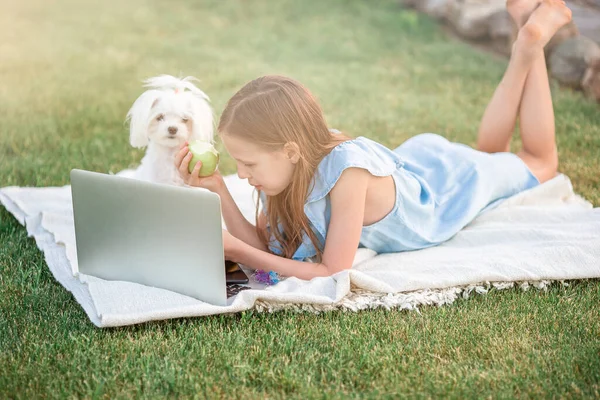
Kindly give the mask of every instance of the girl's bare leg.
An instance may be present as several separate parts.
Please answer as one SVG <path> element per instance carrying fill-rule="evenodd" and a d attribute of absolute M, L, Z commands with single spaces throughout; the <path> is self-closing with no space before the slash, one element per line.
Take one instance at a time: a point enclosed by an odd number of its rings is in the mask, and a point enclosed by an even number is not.
<path fill-rule="evenodd" d="M 491 153 L 498 152 L 510 152 L 510 143 L 519 111 L 523 93 L 531 65 L 529 58 L 524 59 L 522 54 L 518 54 L 515 43 L 511 54 L 511 58 L 504 76 L 497 88 L 485 111 L 480 124 L 478 136 L 478 149 Z M 519 31 L 525 24 L 532 13 L 540 4 L 542 0 L 507 0 L 506 5 L 507 9 Z"/>
<path fill-rule="evenodd" d="M 543 182 L 552 178 L 556 175 L 558 166 L 558 156 L 555 138 L 555 125 L 553 107 L 544 53 L 542 49 L 536 58 L 529 72 L 521 101 L 519 123 L 523 149 L 516 154 L 526 163 L 539 182 Z"/>
<path fill-rule="evenodd" d="M 513 53 L 506 72 L 483 116 L 479 131 L 478 146 L 480 150 L 490 152 L 509 151 L 510 142 L 518 112 L 520 119 L 520 126 L 523 148 L 518 154 L 528 166 L 536 177 L 543 182 L 555 176 L 558 162 L 555 139 L 554 116 L 543 48 L 557 30 L 571 20 L 571 13 L 562 0 L 544 0 L 540 6 L 540 0 L 512 0 L 507 3 L 509 11 L 520 28 L 518 37 L 513 47 Z M 528 20 L 526 13 L 532 13 Z M 525 26 L 521 24 L 526 20 Z"/>
<path fill-rule="evenodd" d="M 498 85 L 483 115 L 479 128 L 477 144 L 477 149 L 490 153 L 510 151 L 510 143 L 513 133 L 527 76 L 532 65 L 532 60 L 521 52 L 515 51 L 516 43 L 515 43 L 508 66 L 502 79 Z"/>

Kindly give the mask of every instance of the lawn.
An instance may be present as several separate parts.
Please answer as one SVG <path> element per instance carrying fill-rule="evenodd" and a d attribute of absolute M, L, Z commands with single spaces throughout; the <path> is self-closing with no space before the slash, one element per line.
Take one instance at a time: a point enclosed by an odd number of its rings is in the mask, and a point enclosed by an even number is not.
<path fill-rule="evenodd" d="M 141 91 L 141 80 L 162 73 L 197 76 L 219 115 L 229 97 L 246 82 L 265 73 L 289 74 L 307 85 L 320 100 L 330 125 L 354 136 L 365 135 L 393 148 L 415 134 L 432 131 L 473 146 L 482 112 L 504 70 L 507 60 L 478 51 L 445 36 L 433 20 L 401 8 L 396 1 L 274 1 L 171 1 L 139 0 L 119 1 L 31 0 L 2 2 L 0 18 L 0 186 L 55 186 L 68 184 L 71 167 L 109 173 L 137 165 L 144 151 L 129 147 L 124 115 Z M 216 398 L 349 397 L 600 397 L 600 283 L 596 280 L 573 282 L 567 287 L 555 284 L 547 291 L 512 289 L 474 296 L 445 307 L 424 307 L 418 312 L 378 310 L 355 313 L 333 312 L 316 315 L 287 312 L 263 314 L 257 312 L 163 321 L 111 329 L 96 329 L 71 294 L 55 281 L 33 239 L 5 209 L 0 206 L 0 398 L 47 398 L 212 397 Z M 600 207 L 600 111 L 597 105 L 552 83 L 561 171 L 571 177 L 576 191 Z M 221 167 L 223 174 L 235 173 L 233 161 L 224 152 Z"/>

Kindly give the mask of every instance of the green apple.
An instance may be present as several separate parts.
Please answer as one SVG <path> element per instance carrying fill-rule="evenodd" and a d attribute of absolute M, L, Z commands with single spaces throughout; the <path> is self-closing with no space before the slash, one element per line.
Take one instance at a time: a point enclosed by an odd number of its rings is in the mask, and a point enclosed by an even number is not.
<path fill-rule="evenodd" d="M 197 162 L 202 162 L 199 175 L 203 177 L 213 174 L 217 167 L 219 160 L 219 154 L 212 144 L 208 142 L 200 140 L 198 140 L 188 145 L 188 149 L 193 155 L 188 167 L 191 174 Z"/>

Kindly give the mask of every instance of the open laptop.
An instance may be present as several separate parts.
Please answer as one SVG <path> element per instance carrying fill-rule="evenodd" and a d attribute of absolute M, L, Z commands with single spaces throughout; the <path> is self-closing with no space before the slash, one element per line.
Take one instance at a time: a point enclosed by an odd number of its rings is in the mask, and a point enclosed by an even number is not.
<path fill-rule="evenodd" d="M 240 283 L 248 282 L 247 275 L 235 264 L 225 264 L 222 237 L 221 208 L 219 195 L 204 189 L 174 186 L 143 181 L 131 178 L 74 169 L 70 173 L 79 272 L 109 280 L 125 280 L 175 291 L 215 305 L 226 305 L 228 296 L 227 277 L 231 277 L 230 281 Z M 246 287 L 237 285 L 229 288 L 229 296 Z"/>

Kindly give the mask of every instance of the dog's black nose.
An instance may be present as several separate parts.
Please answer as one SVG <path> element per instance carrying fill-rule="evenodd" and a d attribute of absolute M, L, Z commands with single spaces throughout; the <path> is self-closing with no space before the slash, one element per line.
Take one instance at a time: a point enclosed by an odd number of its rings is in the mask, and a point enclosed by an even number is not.
<path fill-rule="evenodd" d="M 169 134 L 174 135 L 177 133 L 178 128 L 172 126 L 168 128 L 168 130 Z"/>

